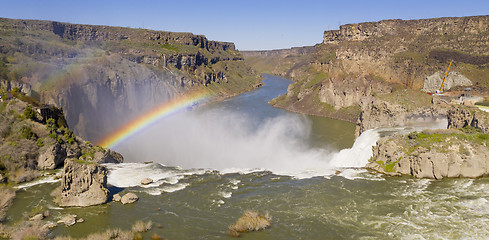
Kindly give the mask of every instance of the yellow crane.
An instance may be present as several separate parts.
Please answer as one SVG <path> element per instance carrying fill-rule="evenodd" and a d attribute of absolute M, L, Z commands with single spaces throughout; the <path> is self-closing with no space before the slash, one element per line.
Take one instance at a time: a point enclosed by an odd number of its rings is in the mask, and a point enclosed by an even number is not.
<path fill-rule="evenodd" d="M 444 78 L 440 89 L 439 92 L 443 92 L 443 87 L 445 82 L 448 75 L 449 70 L 453 61 L 452 59 L 449 65 Z"/>

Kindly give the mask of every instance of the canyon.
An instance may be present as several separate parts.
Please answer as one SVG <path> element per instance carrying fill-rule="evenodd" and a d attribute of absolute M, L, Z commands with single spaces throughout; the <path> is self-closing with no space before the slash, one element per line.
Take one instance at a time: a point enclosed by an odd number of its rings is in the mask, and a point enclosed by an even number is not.
<path fill-rule="evenodd" d="M 323 42 L 314 46 L 271 51 L 267 53 L 261 51 L 241 53 L 249 63 L 264 72 L 281 75 L 292 79 L 296 82 L 289 89 L 287 94 L 274 100 L 272 104 L 292 111 L 335 118 L 357 123 L 357 135 L 369 128 L 403 124 L 403 119 L 425 113 L 426 117 L 441 116 L 446 114 L 446 106 L 421 91 L 431 92 L 439 88 L 451 59 L 453 62 L 443 90 L 459 94 L 466 86 L 470 86 L 473 92 L 485 97 L 489 90 L 488 78 L 489 74 L 489 35 L 488 31 L 489 16 L 470 17 L 411 20 L 392 20 L 342 25 L 339 30 L 324 31 Z M 371 111 L 383 106 L 391 106 L 392 111 Z M 416 94 L 403 94 L 403 91 L 409 91 Z M 397 119 L 394 124 L 391 119 Z M 385 115 L 379 117 L 378 113 Z"/>
<path fill-rule="evenodd" d="M 225 98 L 254 88 L 260 80 L 260 76 L 247 65 L 233 43 L 211 41 L 201 35 L 115 27 L 74 24 L 35 20 L 21 20 L 0 18 L 0 61 L 9 68 L 0 86 L 8 91 L 16 87 L 36 98 L 43 103 L 63 108 L 69 126 L 78 134 L 88 140 L 96 142 L 102 137 L 113 131 L 134 117 L 160 104 L 171 100 L 180 95 L 199 89 L 208 92 L 218 98 Z"/>

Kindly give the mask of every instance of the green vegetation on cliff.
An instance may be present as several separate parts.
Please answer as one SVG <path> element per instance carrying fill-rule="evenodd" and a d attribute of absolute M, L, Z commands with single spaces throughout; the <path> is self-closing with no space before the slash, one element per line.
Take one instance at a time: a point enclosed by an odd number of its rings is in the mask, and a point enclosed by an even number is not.
<path fill-rule="evenodd" d="M 62 166 L 65 158 L 75 158 L 84 161 L 93 162 L 104 161 L 110 158 L 108 155 L 112 154 L 116 158 L 121 157 L 118 161 L 122 161 L 122 157 L 118 156 L 114 153 L 108 153 L 106 149 L 92 145 L 75 136 L 72 130 L 67 127 L 61 111 L 61 115 L 56 115 L 56 108 L 52 107 L 37 107 L 31 104 L 30 101 L 22 101 L 23 98 L 18 98 L 14 97 L 9 101 L 4 101 L 0 103 L 0 182 L 15 183 L 30 181 L 40 175 L 39 170 L 52 169 Z M 49 119 L 47 119 L 41 113 L 41 109 L 45 111 L 50 109 Z M 17 93 L 16 96 L 23 96 L 23 93 Z M 25 95 L 24 98 L 30 98 Z"/>

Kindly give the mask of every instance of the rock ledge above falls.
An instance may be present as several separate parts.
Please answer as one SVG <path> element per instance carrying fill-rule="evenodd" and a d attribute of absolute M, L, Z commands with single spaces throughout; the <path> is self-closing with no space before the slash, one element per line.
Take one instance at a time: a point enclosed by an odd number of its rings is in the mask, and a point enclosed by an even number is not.
<path fill-rule="evenodd" d="M 376 146 L 373 147 L 373 155 L 366 167 L 388 175 L 411 175 L 418 178 L 426 178 L 441 179 L 447 177 L 468 177 L 472 178 L 485 176 L 489 175 L 489 136 L 486 123 L 489 118 L 489 114 L 474 108 L 459 106 L 453 106 L 448 112 L 449 129 L 445 130 L 426 130 L 420 133 L 414 132 L 407 135 L 396 135 L 384 137 L 378 140 Z"/>

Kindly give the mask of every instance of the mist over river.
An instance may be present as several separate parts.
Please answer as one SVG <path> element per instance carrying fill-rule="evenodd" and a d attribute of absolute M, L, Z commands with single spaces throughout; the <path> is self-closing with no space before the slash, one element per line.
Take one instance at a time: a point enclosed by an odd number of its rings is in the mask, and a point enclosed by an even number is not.
<path fill-rule="evenodd" d="M 141 198 L 138 202 L 128 205 L 112 202 L 104 205 L 84 208 L 56 208 L 49 193 L 56 185 L 55 180 L 45 179 L 43 184 L 21 186 L 13 205 L 8 212 L 8 222 L 17 222 L 25 211 L 30 212 L 37 208 L 49 208 L 54 218 L 69 213 L 75 213 L 86 221 L 70 227 L 59 225 L 53 231 L 54 235 L 86 236 L 90 233 L 111 228 L 130 228 L 137 220 L 152 221 L 154 228 L 144 235 L 145 240 L 155 233 L 169 239 L 234 239 L 226 235 L 227 227 L 235 222 L 244 210 L 250 209 L 262 212 L 268 211 L 273 218 L 271 228 L 258 232 L 243 234 L 244 239 L 487 239 L 489 235 L 489 182 L 488 178 L 431 180 L 406 177 L 386 177 L 371 173 L 362 168 L 371 156 L 371 148 L 381 135 L 397 132 L 408 132 L 414 129 L 446 127 L 446 121 L 432 121 L 403 128 L 368 130 L 354 141 L 354 124 L 328 119 L 297 114 L 274 108 L 266 103 L 285 92 L 291 81 L 266 74 L 263 87 L 222 102 L 213 103 L 171 116 L 113 149 L 125 155 L 125 164 L 106 164 L 110 171 L 108 179 L 111 193 L 133 191 Z M 150 177 L 156 182 L 144 186 L 140 184 L 141 179 Z M 149 165 L 141 162 L 153 161 Z"/>

